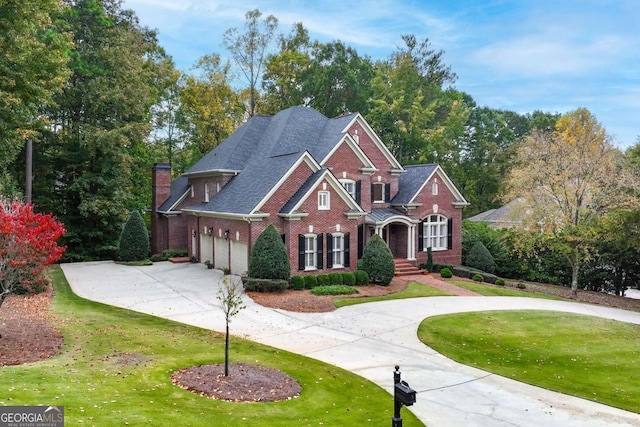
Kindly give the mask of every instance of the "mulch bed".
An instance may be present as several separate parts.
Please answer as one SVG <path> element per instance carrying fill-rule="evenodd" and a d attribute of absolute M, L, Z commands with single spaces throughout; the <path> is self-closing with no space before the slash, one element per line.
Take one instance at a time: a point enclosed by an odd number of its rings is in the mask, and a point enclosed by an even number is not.
<path fill-rule="evenodd" d="M 271 402 L 291 399 L 300 395 L 301 387 L 297 381 L 283 372 L 265 367 L 241 363 L 229 363 L 229 376 L 224 376 L 224 364 L 214 364 L 191 367 L 177 371 L 170 377 L 173 383 L 183 388 L 204 396 L 220 400 L 239 402 Z"/>
<path fill-rule="evenodd" d="M 17 365 L 39 361 L 51 357 L 59 352 L 63 342 L 63 336 L 51 324 L 51 320 L 48 313 L 48 308 L 54 292 L 50 289 L 42 293 L 31 296 L 10 295 L 0 308 L 0 366 Z"/>

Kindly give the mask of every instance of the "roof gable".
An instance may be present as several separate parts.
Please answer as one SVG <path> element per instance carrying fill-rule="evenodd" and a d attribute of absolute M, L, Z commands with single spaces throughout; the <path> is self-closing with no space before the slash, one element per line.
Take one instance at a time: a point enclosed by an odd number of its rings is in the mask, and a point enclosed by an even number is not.
<path fill-rule="evenodd" d="M 344 127 L 343 132 L 345 133 L 356 123 L 367 133 L 373 142 L 377 149 L 379 149 L 382 154 L 392 167 L 394 171 L 403 172 L 403 168 L 397 160 L 378 136 L 373 130 L 365 119 L 358 113 L 352 116 L 352 120 Z"/>
<path fill-rule="evenodd" d="M 417 197 L 423 190 L 426 185 L 434 176 L 438 176 L 453 196 L 455 200 L 454 204 L 458 206 L 465 206 L 469 205 L 457 188 L 438 164 L 425 164 L 423 165 L 414 165 L 405 167 L 406 172 L 399 177 L 399 189 L 391 204 L 397 206 L 414 204 Z"/>

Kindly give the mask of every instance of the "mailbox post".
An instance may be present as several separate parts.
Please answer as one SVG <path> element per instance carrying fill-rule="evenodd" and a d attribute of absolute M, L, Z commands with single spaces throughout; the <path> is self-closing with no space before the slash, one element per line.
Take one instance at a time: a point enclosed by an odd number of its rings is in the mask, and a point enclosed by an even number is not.
<path fill-rule="evenodd" d="M 411 388 L 407 382 L 401 380 L 401 375 L 398 364 L 397 366 L 396 364 L 394 374 L 394 415 L 392 418 L 392 427 L 402 427 L 402 419 L 400 415 L 400 411 L 403 405 L 410 406 L 416 402 L 416 391 Z"/>

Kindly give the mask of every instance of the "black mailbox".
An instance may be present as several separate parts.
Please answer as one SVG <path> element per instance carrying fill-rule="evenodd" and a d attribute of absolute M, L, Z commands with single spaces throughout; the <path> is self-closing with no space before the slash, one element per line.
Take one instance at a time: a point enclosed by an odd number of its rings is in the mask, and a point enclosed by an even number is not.
<path fill-rule="evenodd" d="M 411 388 L 404 380 L 400 382 L 395 384 L 395 398 L 402 404 L 406 406 L 412 406 L 416 401 L 416 391 Z"/>

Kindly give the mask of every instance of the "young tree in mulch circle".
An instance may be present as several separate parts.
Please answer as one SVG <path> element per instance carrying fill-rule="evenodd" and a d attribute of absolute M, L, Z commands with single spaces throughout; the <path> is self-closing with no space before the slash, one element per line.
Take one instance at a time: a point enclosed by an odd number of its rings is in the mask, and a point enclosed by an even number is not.
<path fill-rule="evenodd" d="M 59 260 L 66 248 L 57 245 L 57 241 L 65 232 L 64 226 L 51 215 L 34 212 L 32 205 L 0 197 L 0 308 L 8 295 L 22 289 L 28 292 L 37 292 L 42 290 L 48 281 L 44 278 L 45 267 Z"/>
<path fill-rule="evenodd" d="M 383 239 L 379 236 L 374 234 L 367 243 L 363 251 L 362 264 L 362 269 L 368 273 L 371 282 L 378 283 L 385 286 L 389 285 L 394 275 L 395 270 L 395 266 L 392 253 Z"/>
<path fill-rule="evenodd" d="M 290 277 L 290 261 L 284 244 L 281 237 L 274 226 L 271 223 L 258 237 L 251 252 L 248 275 L 250 278 L 254 278 L 278 280 L 284 280 L 289 281 Z"/>
<path fill-rule="evenodd" d="M 233 317 L 246 307 L 243 303 L 242 298 L 242 292 L 243 286 L 241 281 L 239 278 L 233 279 L 228 275 L 222 279 L 218 293 L 217 298 L 219 302 L 219 306 L 225 315 L 226 328 L 225 343 L 225 352 L 224 373 L 225 377 L 229 375 L 229 325 Z"/>
<path fill-rule="evenodd" d="M 132 261 L 141 261 L 149 258 L 149 251 L 150 245 L 148 232 L 141 214 L 137 211 L 132 211 L 121 233 L 119 245 L 119 257 L 121 261 L 129 262 Z"/>

